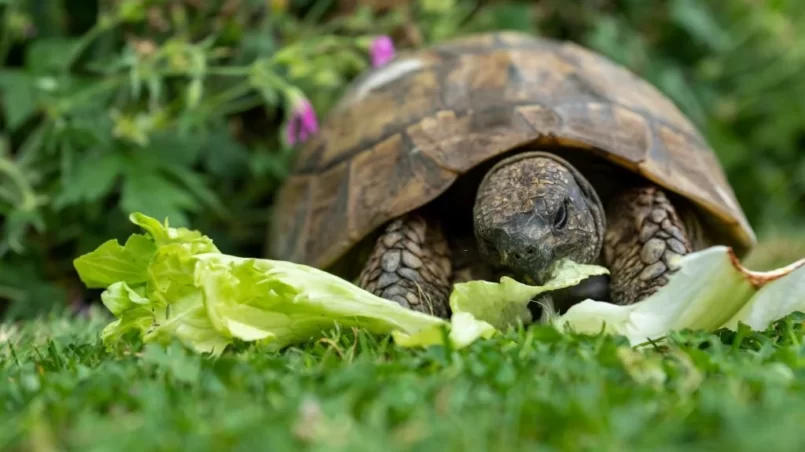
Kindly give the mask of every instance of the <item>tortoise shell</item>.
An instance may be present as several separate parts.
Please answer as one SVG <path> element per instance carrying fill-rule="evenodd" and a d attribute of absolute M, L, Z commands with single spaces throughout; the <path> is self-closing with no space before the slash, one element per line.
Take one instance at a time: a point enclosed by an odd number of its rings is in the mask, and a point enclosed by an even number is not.
<path fill-rule="evenodd" d="M 480 164 L 525 145 L 552 143 L 584 150 L 643 177 L 688 200 L 698 209 L 711 238 L 743 255 L 756 243 L 754 234 L 715 155 L 702 136 L 673 103 L 650 84 L 610 60 L 574 44 L 533 37 L 512 31 L 464 37 L 403 55 L 382 68 L 368 72 L 354 81 L 323 123 L 320 131 L 301 149 L 291 175 L 277 194 L 269 245 L 273 257 L 323 268 L 329 267 L 354 246 L 390 220 L 431 202 L 445 192 L 459 177 Z"/>

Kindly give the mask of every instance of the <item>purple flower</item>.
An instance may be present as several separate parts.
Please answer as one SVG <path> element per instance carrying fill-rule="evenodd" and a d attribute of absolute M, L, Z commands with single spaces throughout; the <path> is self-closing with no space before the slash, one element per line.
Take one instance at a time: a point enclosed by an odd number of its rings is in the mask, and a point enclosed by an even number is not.
<path fill-rule="evenodd" d="M 395 54 L 395 49 L 394 44 L 391 38 L 385 35 L 375 38 L 370 46 L 370 53 L 373 67 L 377 68 L 383 66 L 394 58 Z"/>
<path fill-rule="evenodd" d="M 298 142 L 304 142 L 311 136 L 318 131 L 318 124 L 315 111 L 309 101 L 301 95 L 294 97 L 291 117 L 287 125 L 286 134 L 286 139 L 290 145 L 294 145 Z"/>

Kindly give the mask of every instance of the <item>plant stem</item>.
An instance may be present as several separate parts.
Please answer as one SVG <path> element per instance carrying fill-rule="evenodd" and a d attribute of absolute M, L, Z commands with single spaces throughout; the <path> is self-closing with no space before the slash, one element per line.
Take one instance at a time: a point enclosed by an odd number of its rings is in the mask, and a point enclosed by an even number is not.
<path fill-rule="evenodd" d="M 80 56 L 89 46 L 94 40 L 104 32 L 115 27 L 120 21 L 118 18 L 113 18 L 108 21 L 99 20 L 85 33 L 80 37 L 78 41 L 71 50 L 65 62 L 64 69 L 66 73 Z"/>
<path fill-rule="evenodd" d="M 19 207 L 23 210 L 31 210 L 35 207 L 36 201 L 35 193 L 19 170 L 13 162 L 6 158 L 0 158 L 0 174 L 6 174 L 9 178 L 17 187 L 21 196 L 17 203 L 17 207 Z"/>
<path fill-rule="evenodd" d="M 117 88 L 121 83 L 127 81 L 126 76 L 121 75 L 103 79 L 96 84 L 75 94 L 67 99 L 67 103 L 77 103 L 104 92 L 105 90 Z"/>
<path fill-rule="evenodd" d="M 265 103 L 261 97 L 251 97 L 245 99 L 234 101 L 227 105 L 223 106 L 216 110 L 216 114 L 220 116 L 225 116 L 245 111 Z"/>
<path fill-rule="evenodd" d="M 231 67 L 217 67 L 213 66 L 205 69 L 205 72 L 212 75 L 229 76 L 246 76 L 251 69 L 249 66 Z"/>
<path fill-rule="evenodd" d="M 203 107 L 206 110 L 212 111 L 217 109 L 228 102 L 236 100 L 236 99 L 249 93 L 252 89 L 248 83 L 239 83 L 220 92 L 208 98 Z"/>

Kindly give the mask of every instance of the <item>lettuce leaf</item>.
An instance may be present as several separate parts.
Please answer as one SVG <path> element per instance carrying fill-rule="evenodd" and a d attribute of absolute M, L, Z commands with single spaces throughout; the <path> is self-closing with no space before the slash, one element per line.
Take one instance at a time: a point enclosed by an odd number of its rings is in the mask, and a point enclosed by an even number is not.
<path fill-rule="evenodd" d="M 570 260 L 566 259 L 557 263 L 552 270 L 550 278 L 546 284 L 542 286 L 524 284 L 506 276 L 502 277 L 499 283 L 484 281 L 473 281 L 456 284 L 450 298 L 450 305 L 453 312 L 462 312 L 467 313 L 490 324 L 497 329 L 502 329 L 513 326 L 520 322 L 527 324 L 533 321 L 528 305 L 536 297 L 546 292 L 573 286 L 590 276 L 608 274 L 608 270 L 602 266 L 578 264 Z M 551 305 L 545 307 L 551 310 Z"/>
<path fill-rule="evenodd" d="M 440 318 L 404 308 L 398 304 L 373 295 L 342 279 L 321 270 L 288 262 L 265 259 L 250 259 L 218 254 L 196 256 L 195 285 L 200 289 L 209 319 L 223 335 L 249 341 L 260 340 L 271 348 L 280 348 L 321 336 L 324 331 L 338 325 L 345 327 L 358 327 L 377 334 L 399 331 L 411 333 L 448 323 Z"/>
<path fill-rule="evenodd" d="M 599 301 L 587 300 L 573 306 L 563 315 L 552 319 L 551 323 L 564 331 L 571 330 L 581 333 L 596 334 L 602 331 L 627 337 L 633 346 L 650 341 L 660 340 L 671 332 L 685 329 L 710 331 L 723 328 L 736 329 L 741 322 L 756 330 L 763 330 L 773 322 L 795 312 L 805 312 L 805 259 L 783 268 L 768 272 L 754 272 L 742 267 L 730 248 L 723 246 L 715 246 L 685 256 L 680 261 L 680 270 L 669 278 L 669 282 L 653 295 L 633 305 L 621 306 Z"/>
<path fill-rule="evenodd" d="M 478 319 L 468 312 L 456 312 L 452 315 L 450 326 L 447 335 L 447 340 L 456 350 L 465 347 L 479 338 L 488 339 L 498 332 L 490 323 Z M 434 345 L 443 345 L 445 342 L 442 328 L 434 326 L 412 334 L 407 334 L 400 331 L 392 331 L 392 336 L 396 344 L 403 347 L 424 347 Z"/>
<path fill-rule="evenodd" d="M 257 341 L 275 349 L 321 336 L 334 326 L 355 326 L 376 333 L 393 333 L 418 338 L 451 326 L 447 320 L 410 310 L 372 294 L 343 279 L 312 267 L 276 260 L 244 258 L 222 254 L 209 238 L 196 231 L 172 227 L 135 212 L 129 219 L 144 230 L 144 234 L 135 234 L 122 246 L 112 239 L 93 251 L 74 260 L 74 267 L 87 286 L 106 288 L 100 299 L 116 318 L 100 334 L 106 343 L 114 342 L 132 331 L 145 342 L 165 343 L 177 339 L 199 352 L 218 355 L 234 340 Z M 459 317 L 451 336 L 457 347 L 467 345 L 477 338 L 490 333 L 491 327 L 473 318 Z"/>
<path fill-rule="evenodd" d="M 74 260 L 74 265 L 83 283 L 89 288 L 104 288 L 121 281 L 130 284 L 136 284 L 145 282 L 147 278 L 146 271 L 149 262 L 156 250 L 155 243 L 145 236 L 140 234 L 135 234 L 130 237 L 122 247 L 116 240 L 110 240 L 104 243 L 96 250 Z"/>
<path fill-rule="evenodd" d="M 199 352 L 207 352 L 216 355 L 221 353 L 231 341 L 214 329 L 207 316 L 199 294 L 192 294 L 163 303 L 156 300 L 143 297 L 145 286 L 134 290 L 123 281 L 110 286 L 101 296 L 103 303 L 117 318 L 102 330 L 101 339 L 108 344 L 117 341 L 129 332 L 136 332 L 144 342 L 154 342 L 166 344 L 175 338 Z"/>

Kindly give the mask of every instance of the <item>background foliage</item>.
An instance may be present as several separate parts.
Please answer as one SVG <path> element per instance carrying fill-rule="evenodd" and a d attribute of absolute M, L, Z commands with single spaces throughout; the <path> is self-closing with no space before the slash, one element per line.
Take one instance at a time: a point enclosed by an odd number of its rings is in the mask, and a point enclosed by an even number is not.
<path fill-rule="evenodd" d="M 792 0 L 757 2 L 746 0 L 671 0 L 663 3 L 632 0 L 471 1 L 467 0 L 222 0 L 0 0 L 0 307 L 8 317 L 24 316 L 86 298 L 73 276 L 72 259 L 111 237 L 125 238 L 131 231 L 125 215 L 134 210 L 205 230 L 225 252 L 246 255 L 261 254 L 274 191 L 286 175 L 295 150 L 284 141 L 282 129 L 289 115 L 289 92 L 304 92 L 322 118 L 347 82 L 370 65 L 366 47 L 373 36 L 390 34 L 399 48 L 411 48 L 474 31 L 514 29 L 580 42 L 628 66 L 667 93 L 701 128 L 719 154 L 750 221 L 777 251 L 805 253 L 805 247 L 777 237 L 805 224 L 805 3 Z"/>

